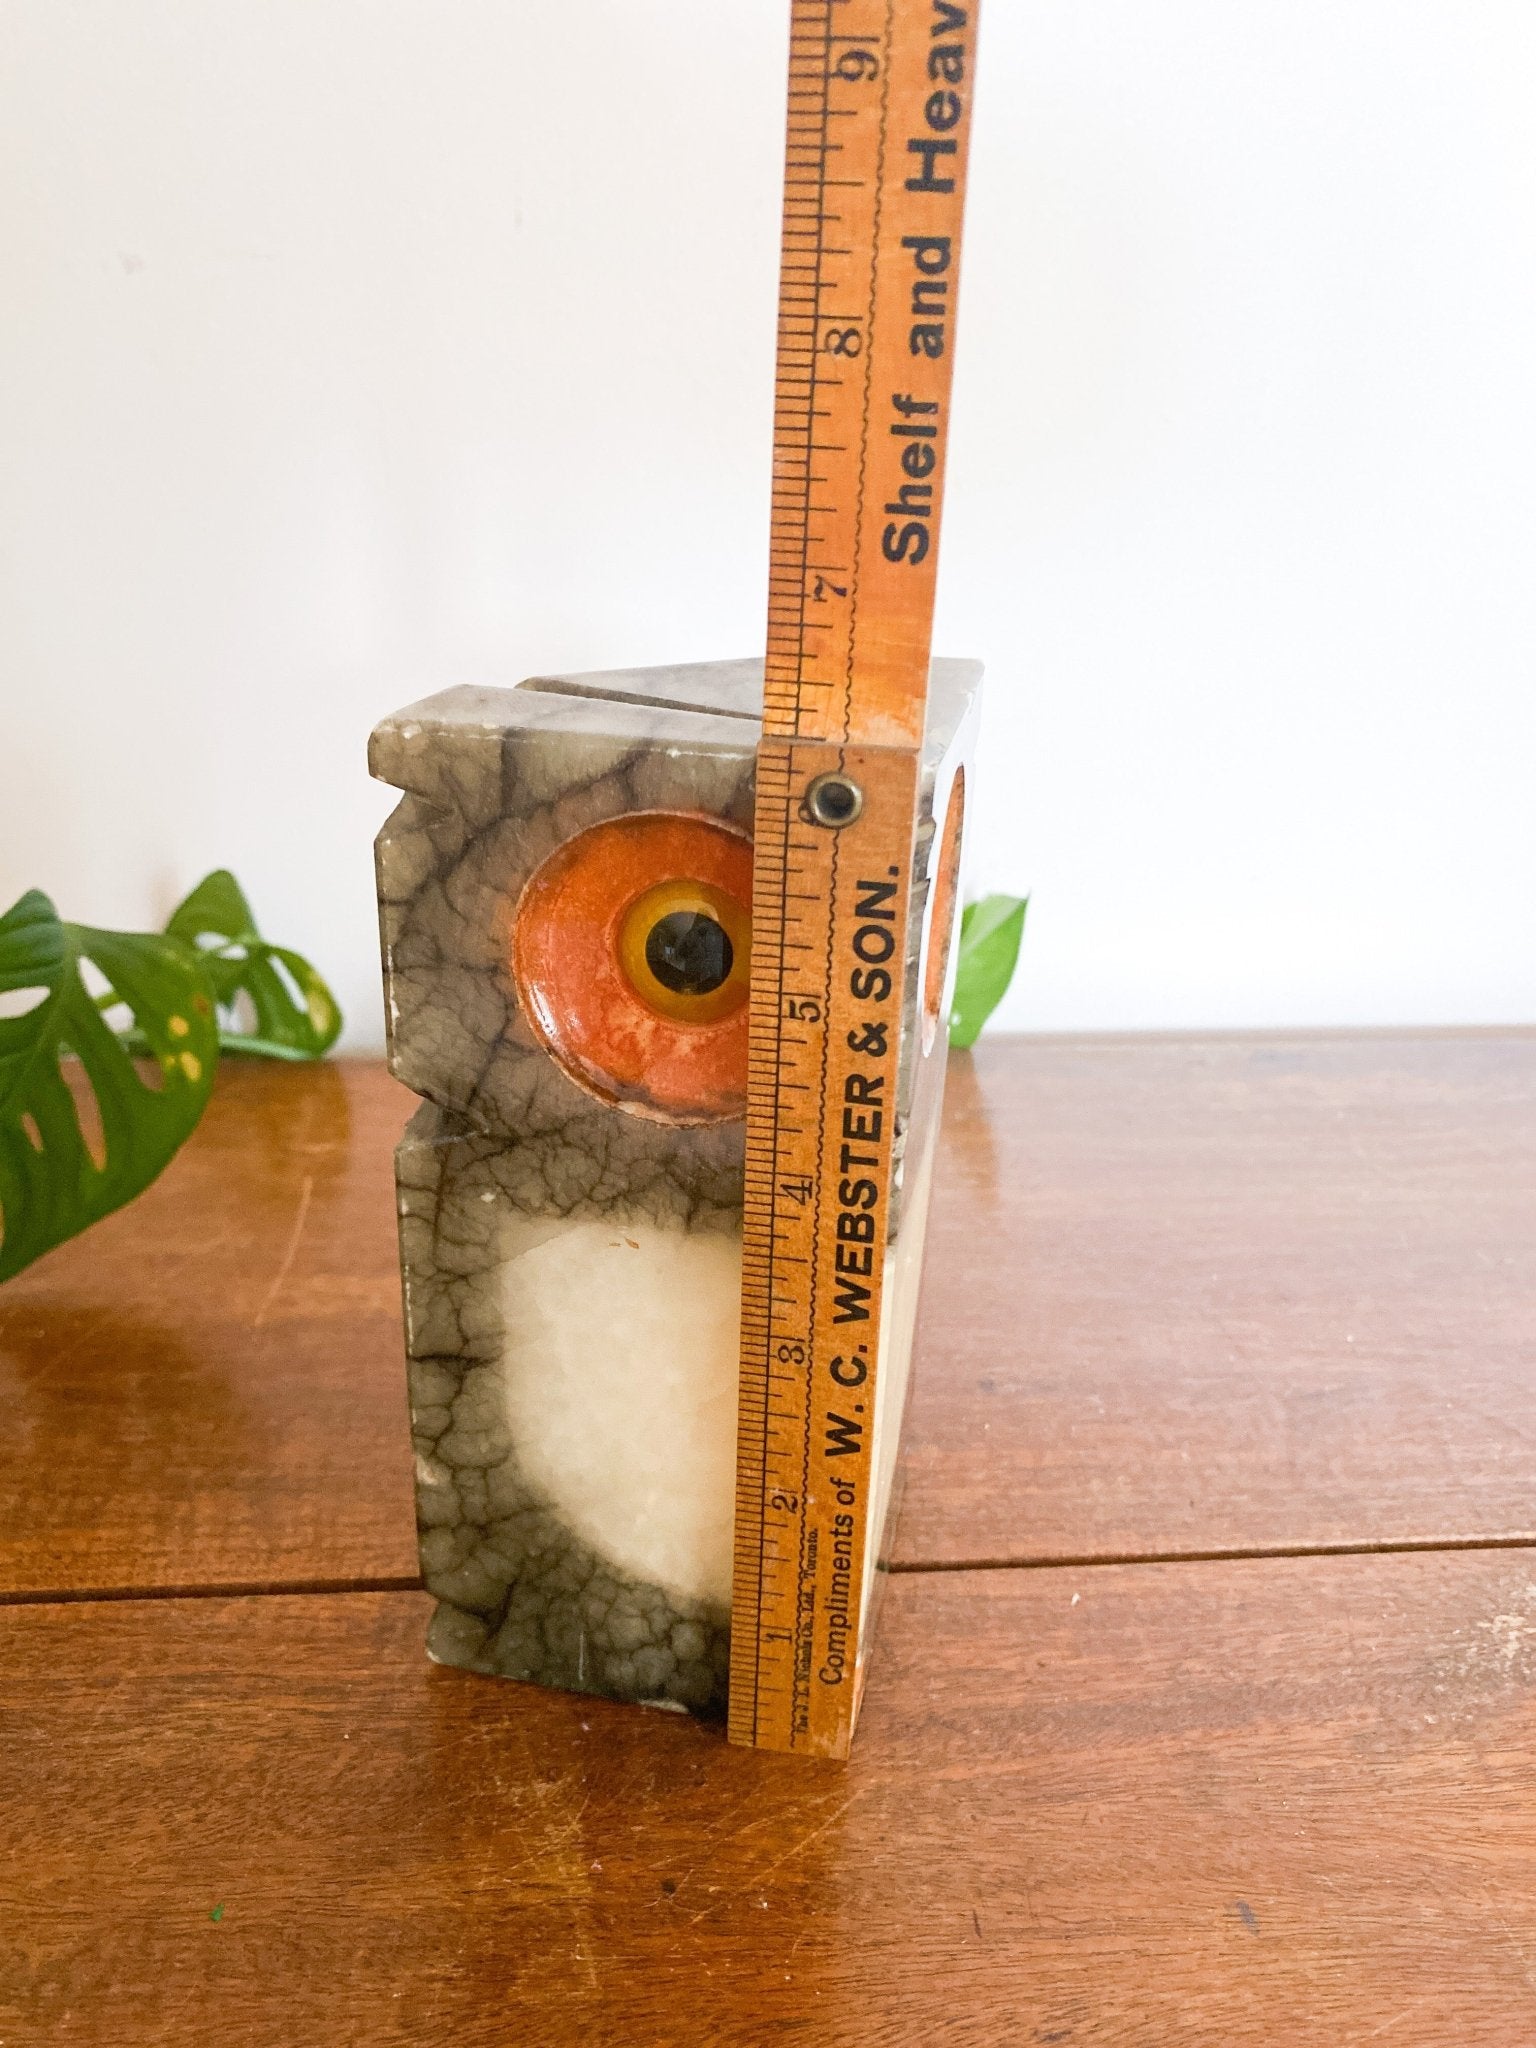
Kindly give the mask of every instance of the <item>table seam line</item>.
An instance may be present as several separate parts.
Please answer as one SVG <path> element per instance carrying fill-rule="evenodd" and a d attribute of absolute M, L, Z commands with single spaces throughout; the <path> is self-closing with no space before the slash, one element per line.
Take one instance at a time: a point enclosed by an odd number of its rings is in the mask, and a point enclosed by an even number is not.
<path fill-rule="evenodd" d="M 1151 1552 L 1102 1553 L 1042 1558 L 973 1558 L 887 1564 L 880 1568 L 889 1577 L 912 1577 L 962 1573 L 1040 1572 L 1125 1567 L 1374 1556 L 1455 1554 L 1536 1550 L 1536 1536 L 1453 1539 L 1429 1539 Z M 112 1586 L 54 1589 L 0 1590 L 0 1608 L 53 1605 L 114 1604 L 226 1599 L 331 1597 L 351 1594 L 428 1592 L 420 1577 L 402 1574 L 325 1579 L 239 1581 L 152 1586 Z"/>

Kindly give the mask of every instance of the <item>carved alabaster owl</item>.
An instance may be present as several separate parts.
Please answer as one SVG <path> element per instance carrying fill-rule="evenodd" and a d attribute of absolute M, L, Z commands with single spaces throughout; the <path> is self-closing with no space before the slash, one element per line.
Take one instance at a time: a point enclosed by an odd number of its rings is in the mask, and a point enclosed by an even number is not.
<path fill-rule="evenodd" d="M 754 756 L 763 688 L 760 660 L 534 679 L 512 690 L 455 688 L 397 713 L 372 734 L 371 771 L 404 793 L 376 844 L 390 1067 L 423 1100 L 397 1149 L 399 1219 L 421 1566 L 436 1607 L 427 1647 L 441 1663 L 714 1715 L 726 1700 L 734 1501 Z M 890 1494 L 915 1305 L 928 1169 L 942 1077 L 949 928 L 975 664 L 935 663 L 925 758 L 897 1124 L 897 1173 L 876 1417 L 877 1504 Z M 931 886 L 942 843 L 945 886 Z"/>

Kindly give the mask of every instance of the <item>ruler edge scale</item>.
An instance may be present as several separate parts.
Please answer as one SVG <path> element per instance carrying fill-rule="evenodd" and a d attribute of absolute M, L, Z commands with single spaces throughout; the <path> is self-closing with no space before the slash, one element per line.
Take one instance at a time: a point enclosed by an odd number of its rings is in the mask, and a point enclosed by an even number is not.
<path fill-rule="evenodd" d="M 888 851 L 902 834 L 905 844 L 897 902 L 903 934 L 908 929 L 914 829 L 927 698 L 935 580 L 948 433 L 962 216 L 975 75 L 975 42 L 978 6 L 968 0 L 792 0 L 777 335 L 769 608 L 763 732 L 759 745 L 754 866 L 754 929 L 743 1245 L 742 1320 L 729 1735 L 738 1745 L 845 1757 L 857 1716 L 866 1666 L 861 1651 L 867 1644 L 866 1547 L 880 1535 L 868 1522 L 875 1476 L 873 1421 L 863 1443 L 863 1477 L 850 1581 L 857 1589 L 853 1634 L 856 1647 L 853 1674 L 831 1702 L 809 1695 L 824 1710 L 797 1727 L 791 1679 L 787 1726 L 781 1709 L 765 1717 L 763 1666 L 801 1655 L 812 1621 L 800 1622 L 800 1636 L 767 1626 L 767 1590 L 776 1572 L 775 1592 L 783 1598 L 791 1568 L 803 1584 L 812 1493 L 808 1480 L 798 1490 L 798 1550 L 790 1568 L 777 1553 L 769 1570 L 769 1500 L 778 1498 L 770 1479 L 773 1399 L 776 1281 L 781 1254 L 776 1250 L 776 1181 L 780 1171 L 780 1140 L 787 1128 L 784 1110 L 786 987 L 791 869 L 797 824 L 811 835 L 811 860 L 823 857 L 836 877 L 840 822 L 868 844 L 879 826 Z M 933 253 L 943 242 L 947 328 L 941 332 L 939 367 L 922 388 L 940 402 L 916 405 L 916 410 L 941 417 L 931 491 L 931 516 L 922 547 L 928 564 L 903 592 L 885 576 L 883 613 L 880 563 L 859 551 L 872 527 L 864 490 L 875 434 L 872 403 L 877 374 L 893 374 L 893 335 L 909 340 L 908 320 L 916 317 L 917 293 L 911 295 L 911 315 L 901 314 L 902 294 L 896 287 L 898 251 L 912 249 L 906 281 L 924 264 L 922 251 L 900 237 L 904 227 Z M 825 997 L 820 1018 L 820 1092 L 814 1136 L 809 1140 L 817 1168 L 815 1217 L 810 1221 L 810 1269 L 803 1344 L 790 1343 L 802 1355 L 795 1366 L 797 1398 L 803 1400 L 799 1442 L 802 1476 L 810 1473 L 813 1381 L 818 1368 L 818 1325 L 815 1301 L 822 1179 L 829 1113 L 826 1073 L 838 1026 L 847 1021 L 834 990 L 833 971 L 836 883 L 813 909 Z M 842 657 L 836 675 L 811 676 L 807 639 L 812 632 L 833 632 L 825 622 L 808 621 L 813 517 L 824 514 L 840 521 L 853 550 Z M 816 507 L 812 487 L 829 479 L 816 473 L 818 411 L 817 397 L 834 383 L 820 365 L 851 345 L 857 328 L 864 343 L 855 464 L 846 460 L 849 443 L 838 444 L 831 466 L 849 486 L 858 473 L 853 505 Z M 834 218 L 827 193 L 836 187 L 856 192 L 871 209 L 867 235 L 840 226 L 841 254 L 867 270 L 867 315 L 823 308 L 823 295 L 840 280 L 827 273 L 828 228 Z M 868 814 L 835 822 L 807 810 L 807 792 L 820 782 L 847 784 L 849 760 L 857 760 Z M 894 1163 L 890 1131 L 886 1132 L 883 1165 L 872 1175 L 880 1181 L 879 1235 L 872 1260 L 875 1352 L 877 1358 Z M 828 163 L 845 148 L 829 140 L 836 116 L 859 130 L 864 180 L 832 179 Z M 887 1014 L 896 1021 L 889 1066 L 894 1097 L 906 1000 L 907 946 L 896 950 L 894 999 Z M 878 86 L 878 117 L 869 107 L 834 108 L 835 77 L 845 84 Z M 928 121 L 912 138 L 913 117 L 893 114 L 893 76 L 900 63 L 902 104 L 923 107 Z M 942 236 L 921 215 L 930 194 L 945 193 Z M 859 631 L 858 606 L 866 567 L 874 594 Z M 933 53 L 941 37 L 946 40 L 950 64 L 935 68 Z M 786 506 L 790 484 L 798 485 L 802 509 L 796 516 Z M 808 263 L 806 224 L 814 218 L 814 264 Z M 797 99 L 815 99 L 810 117 L 797 113 Z M 896 176 L 914 169 L 907 152 L 917 155 L 915 183 Z M 808 187 L 814 192 L 814 213 L 807 216 L 803 195 Z M 791 410 L 803 416 L 803 428 L 786 428 Z M 785 392 L 799 390 L 801 403 L 788 407 Z M 873 624 L 895 625 L 891 634 L 871 633 Z M 810 288 L 794 274 L 811 267 Z M 807 146 L 813 128 L 820 128 L 816 147 Z M 911 329 L 911 355 L 918 355 L 915 327 Z M 778 1647 L 771 1657 L 764 1650 L 771 1637 Z M 924 202 L 904 200 L 902 186 Z M 897 425 L 890 432 L 929 432 Z M 824 588 L 819 574 L 814 587 L 818 601 Z M 902 375 L 909 386 L 915 373 L 909 367 Z M 893 133 L 900 161 L 891 159 Z M 801 370 L 790 368 L 797 357 L 805 360 Z M 908 477 L 929 472 L 906 467 Z"/>

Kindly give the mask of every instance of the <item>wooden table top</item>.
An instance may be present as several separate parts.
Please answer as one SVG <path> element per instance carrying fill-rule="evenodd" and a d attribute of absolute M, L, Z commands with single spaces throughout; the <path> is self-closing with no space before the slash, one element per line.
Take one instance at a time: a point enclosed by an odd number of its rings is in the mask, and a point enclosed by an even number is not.
<path fill-rule="evenodd" d="M 0 1292 L 0 2044 L 396 2044 L 1073 2043 L 1075 2048 L 1526 2048 L 1536 2037 L 1536 1384 L 1536 1033 L 1488 1033 L 989 1041 L 954 1063 L 922 1329 L 905 1516 L 856 1754 L 846 1767 L 750 1755 L 686 1720 L 429 1667 L 415 1574 L 388 1156 L 409 1100 L 375 1065 L 227 1066 L 203 1129 L 149 1195 Z"/>

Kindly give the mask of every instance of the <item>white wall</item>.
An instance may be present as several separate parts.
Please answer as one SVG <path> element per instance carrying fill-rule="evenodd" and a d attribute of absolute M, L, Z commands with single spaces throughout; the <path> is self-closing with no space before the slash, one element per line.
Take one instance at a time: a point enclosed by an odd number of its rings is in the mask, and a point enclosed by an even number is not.
<path fill-rule="evenodd" d="M 157 919 L 207 866 L 233 865 L 273 934 L 310 950 L 339 986 L 360 1044 L 379 1034 L 368 840 L 386 804 L 360 765 L 373 717 L 430 687 L 531 671 L 745 652 L 761 639 L 784 0 L 64 0 L 5 0 L 0 53 L 0 898 L 41 883 L 69 914 L 104 923 Z M 992 679 L 972 881 L 1035 891 L 1023 971 L 1003 1021 L 1028 1028 L 1499 1020 L 1533 1015 L 1536 446 L 1536 9 L 1514 0 L 988 0 L 939 645 L 988 658 Z"/>

